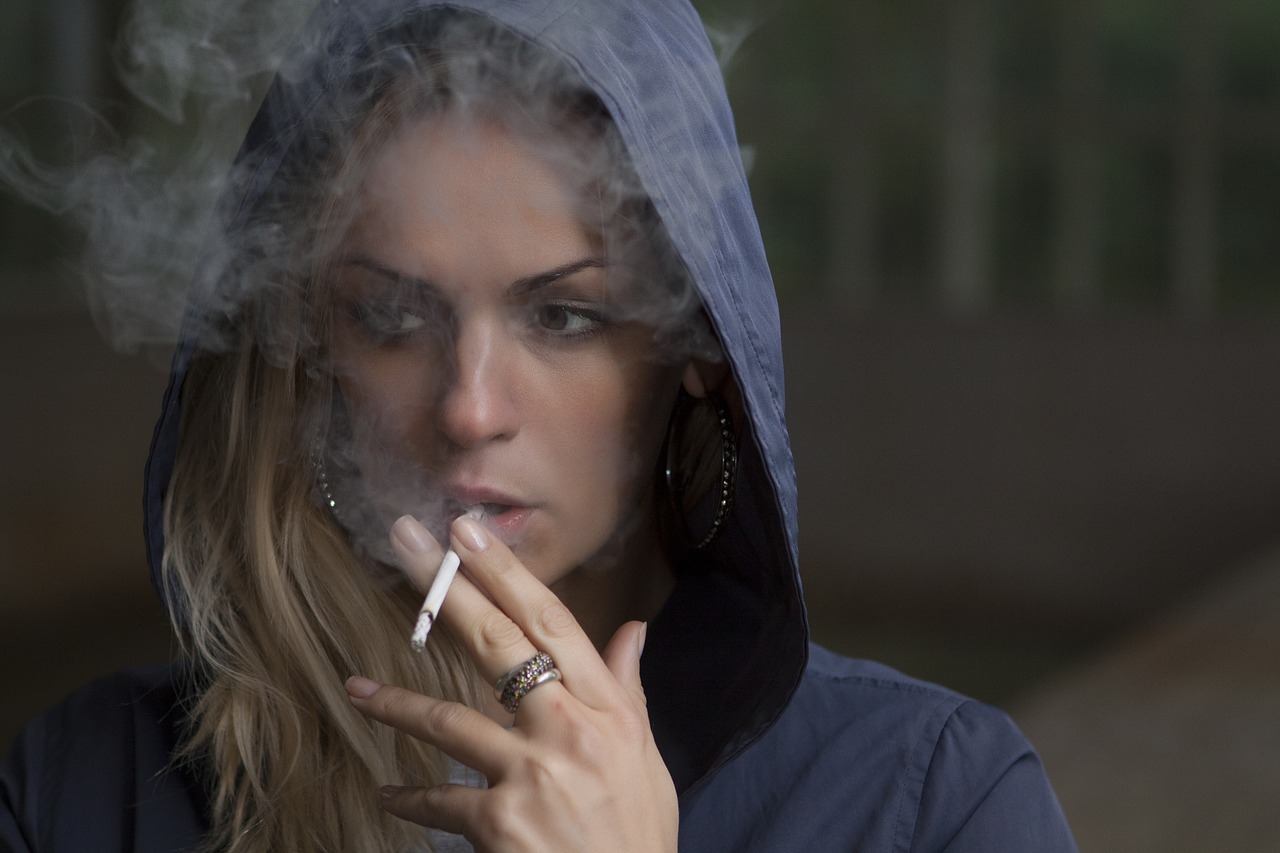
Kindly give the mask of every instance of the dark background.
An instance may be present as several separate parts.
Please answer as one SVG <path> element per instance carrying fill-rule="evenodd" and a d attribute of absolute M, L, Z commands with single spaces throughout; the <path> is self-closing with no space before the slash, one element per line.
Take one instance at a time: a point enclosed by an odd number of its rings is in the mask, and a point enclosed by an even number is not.
<path fill-rule="evenodd" d="M 1280 684 L 1278 610 L 1280 550 L 1280 328 L 1280 4 L 1264 0 L 1126 0 L 1062 3 L 1034 0 L 711 2 L 698 3 L 722 46 L 761 221 L 783 308 L 790 421 L 800 483 L 802 564 L 817 639 L 845 653 L 876 658 L 1006 707 L 1039 746 L 1084 850 L 1270 850 L 1280 847 Z M 147 584 L 141 533 L 141 468 L 164 380 L 164 348 L 118 354 L 96 332 L 74 274 L 79 236 L 57 218 L 3 194 L 0 208 L 0 640 L 5 648 L 0 737 L 89 676 L 168 655 L 168 630 Z M 91 102 L 116 129 L 178 144 L 188 134 L 133 102 L 112 78 L 108 49 L 121 9 L 117 0 L 0 1 L 0 126 L 55 161 L 65 157 L 63 105 Z"/>

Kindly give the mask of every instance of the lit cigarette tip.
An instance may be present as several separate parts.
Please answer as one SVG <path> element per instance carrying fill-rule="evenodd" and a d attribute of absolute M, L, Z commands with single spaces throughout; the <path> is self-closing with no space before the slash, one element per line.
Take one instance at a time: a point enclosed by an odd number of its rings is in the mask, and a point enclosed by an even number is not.
<path fill-rule="evenodd" d="M 425 649 L 427 638 L 434 622 L 433 615 L 429 612 L 424 611 L 419 613 L 411 639 L 411 645 L 414 651 L 421 652 Z"/>

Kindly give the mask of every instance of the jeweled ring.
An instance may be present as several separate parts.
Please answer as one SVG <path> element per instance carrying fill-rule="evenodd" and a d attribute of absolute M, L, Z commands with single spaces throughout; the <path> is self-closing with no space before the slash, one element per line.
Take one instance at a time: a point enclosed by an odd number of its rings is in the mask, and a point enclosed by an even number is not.
<path fill-rule="evenodd" d="M 522 699 L 535 688 L 551 681 L 559 680 L 561 675 L 552 658 L 544 652 L 539 652 L 495 681 L 494 688 L 498 698 L 504 709 L 513 714 L 517 711 Z"/>

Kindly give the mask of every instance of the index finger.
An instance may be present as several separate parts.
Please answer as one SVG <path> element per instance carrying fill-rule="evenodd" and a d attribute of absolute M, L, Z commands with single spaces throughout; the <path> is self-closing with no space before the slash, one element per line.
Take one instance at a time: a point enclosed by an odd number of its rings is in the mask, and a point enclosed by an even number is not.
<path fill-rule="evenodd" d="M 465 575 L 455 575 L 445 597 L 442 589 L 437 596 L 440 600 L 438 615 L 470 655 L 487 682 L 491 682 L 533 656 L 538 651 L 519 625 L 500 609 L 488 595 L 470 582 Z M 421 578 L 420 588 L 426 590 L 439 575 L 440 547 L 412 516 L 403 516 L 393 527 L 393 545 L 400 563 L 411 578 Z M 415 628 L 414 641 L 419 637 Z"/>
<path fill-rule="evenodd" d="M 469 576 L 524 633 L 535 647 L 550 654 L 561 672 L 564 686 L 579 700 L 591 707 L 605 708 L 617 703 L 622 696 L 622 688 L 568 607 L 518 560 L 509 548 L 480 523 L 464 516 L 453 523 L 451 545 L 461 558 Z M 458 611 L 464 607 L 482 607 L 481 602 L 474 596 L 459 596 L 448 619 L 467 618 Z"/>

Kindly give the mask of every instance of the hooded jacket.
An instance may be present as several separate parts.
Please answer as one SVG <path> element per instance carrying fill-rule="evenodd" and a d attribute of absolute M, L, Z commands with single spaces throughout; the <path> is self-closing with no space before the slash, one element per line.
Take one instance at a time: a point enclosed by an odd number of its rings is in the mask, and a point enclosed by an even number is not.
<path fill-rule="evenodd" d="M 473 9 L 562 55 L 598 95 L 613 118 L 657 214 L 700 295 L 741 393 L 745 411 L 734 509 L 706 557 L 707 571 L 682 573 L 669 600 L 649 628 L 642 670 L 654 734 L 680 795 L 680 844 L 682 850 L 1037 850 L 1075 849 L 1061 813 L 1033 750 L 1001 712 L 872 663 L 845 659 L 810 644 L 798 571 L 796 483 L 786 429 L 778 309 L 741 162 L 720 70 L 695 11 L 683 0 L 368 0 L 358 3 L 323 0 L 255 119 L 239 159 L 250 167 L 248 180 L 222 204 L 224 228 L 235 234 L 277 172 L 307 151 L 307 118 L 345 76 L 372 37 L 436 5 Z M 0 772 L 0 849 L 19 851 L 163 851 L 189 849 L 198 842 L 206 822 L 203 783 L 170 762 L 183 719 L 183 679 L 180 665 L 120 673 L 83 689 L 24 729 Z M 148 554 L 157 589 L 163 544 L 162 509 L 177 447 L 180 392 L 196 343 L 193 331 L 179 344 L 147 468 L 145 501 Z M 216 296 L 196 283 L 192 315 L 201 315 Z"/>

